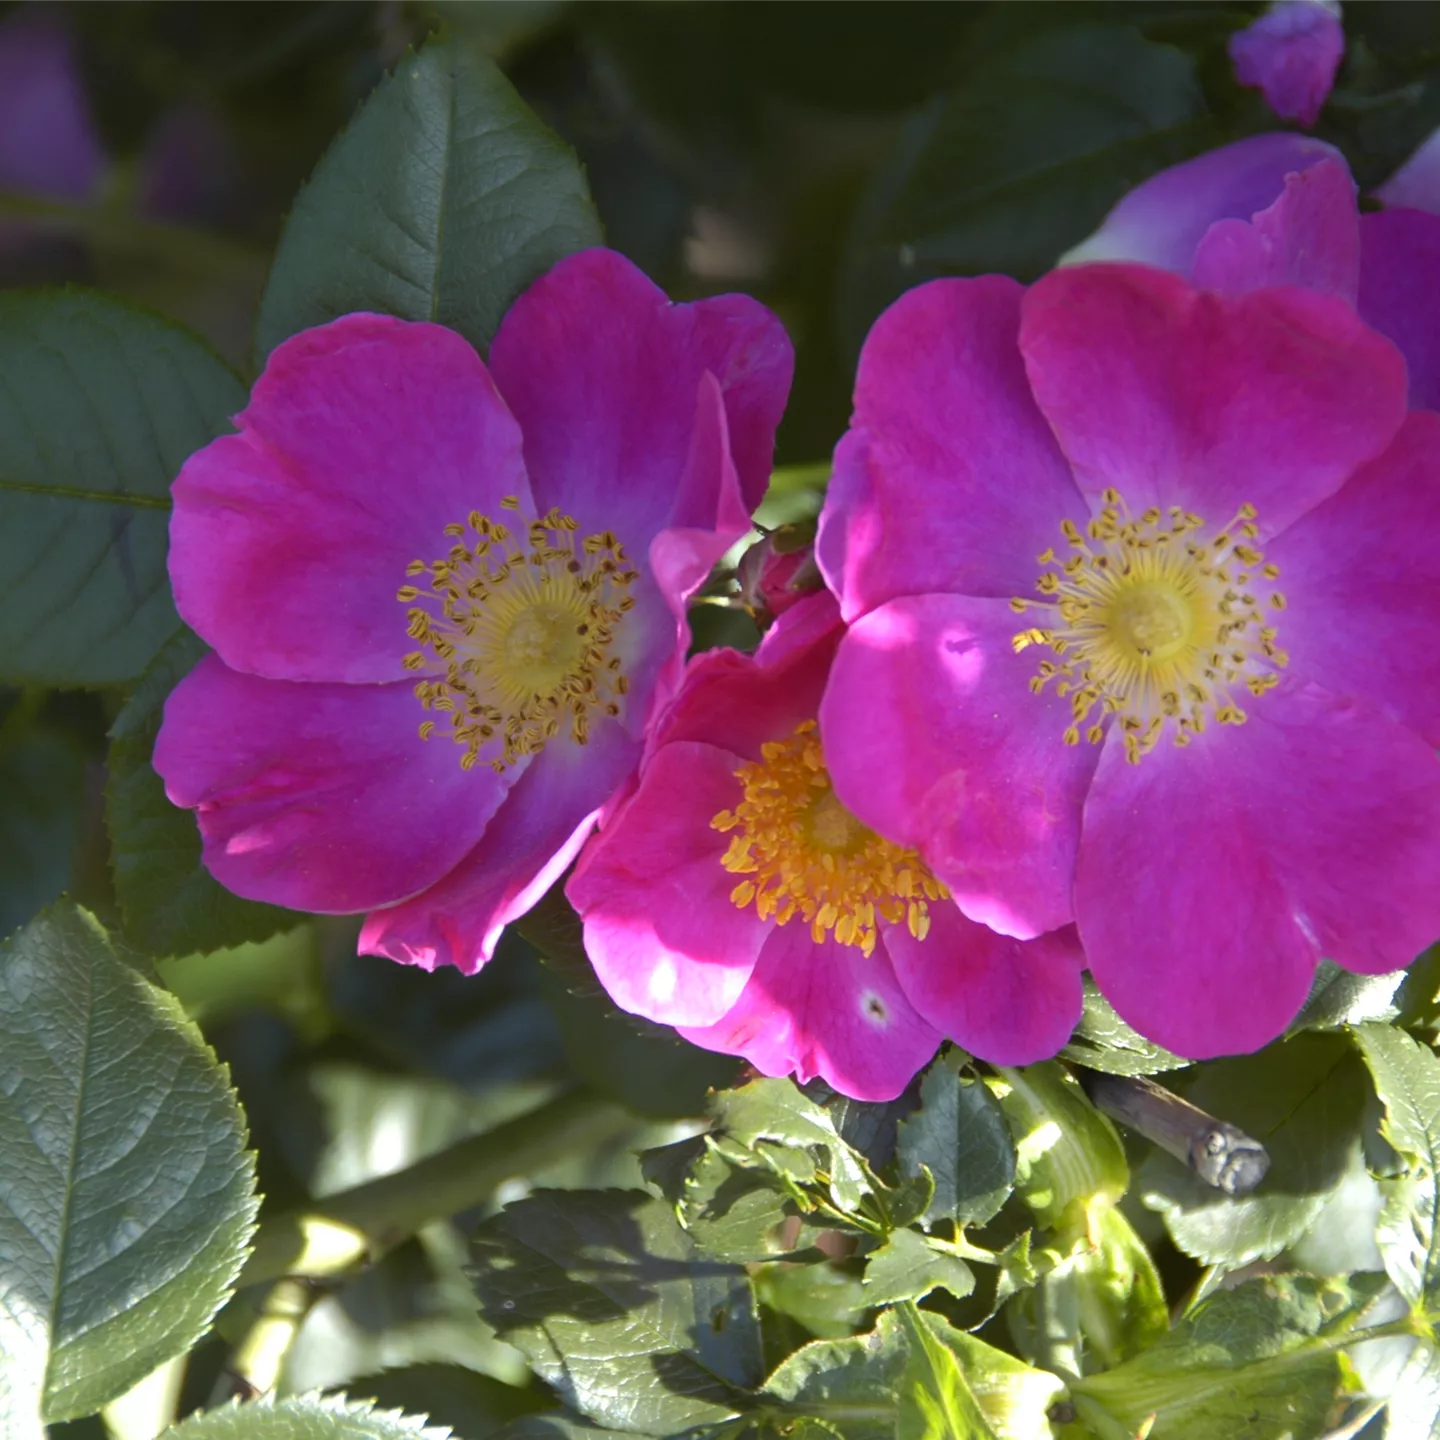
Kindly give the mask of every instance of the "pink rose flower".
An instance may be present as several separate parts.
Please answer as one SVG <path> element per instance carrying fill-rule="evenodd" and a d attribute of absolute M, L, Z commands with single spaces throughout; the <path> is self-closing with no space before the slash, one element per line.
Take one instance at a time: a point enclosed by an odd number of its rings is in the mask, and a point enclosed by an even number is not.
<path fill-rule="evenodd" d="M 1145 266 L 1062 268 L 1025 290 L 1005 277 L 933 281 L 906 294 L 876 322 L 861 355 L 852 428 L 839 447 L 816 552 L 849 624 L 819 713 L 835 793 L 863 823 L 920 854 L 969 917 L 1021 938 L 1076 921 L 1094 978 L 1122 1016 L 1149 1038 L 1192 1058 L 1252 1050 L 1277 1036 L 1300 1007 L 1320 956 L 1367 974 L 1406 966 L 1440 928 L 1440 660 L 1434 638 L 1440 582 L 1440 416 L 1407 410 L 1401 356 L 1338 299 L 1285 286 L 1225 297 Z"/>
<path fill-rule="evenodd" d="M 1346 48 L 1337 5 L 1333 7 L 1319 0 L 1280 0 L 1262 16 L 1230 38 L 1228 49 L 1239 85 L 1260 89 L 1269 107 L 1282 119 L 1295 120 L 1307 127 L 1314 124 L 1328 96 Z"/>
<path fill-rule="evenodd" d="M 636 793 L 585 850 L 566 891 L 584 921 L 586 949 L 603 984 L 621 1008 L 673 1026 L 697 1045 L 745 1057 L 767 1075 L 821 1076 L 839 1091 L 866 1101 L 894 1098 L 929 1059 L 944 1035 L 997 1064 L 1022 1064 L 1052 1055 L 1067 1039 L 1081 1011 L 1080 956 L 1073 930 L 1020 942 L 968 921 L 916 855 L 872 832 L 838 801 L 829 782 L 815 719 L 841 628 L 832 596 L 809 595 L 781 616 L 753 656 L 717 649 L 693 660 L 680 695 L 651 738 Z"/>
<path fill-rule="evenodd" d="M 1267 134 L 1240 141 L 1159 173 L 1120 200 L 1096 233 L 1065 256 L 1064 264 L 1106 260 L 1140 261 L 1175 271 L 1208 288 L 1234 294 L 1269 285 L 1294 284 L 1334 294 L 1357 306 L 1362 319 L 1398 345 L 1408 365 L 1410 403 L 1414 408 L 1440 409 L 1440 216 L 1405 207 L 1360 215 L 1350 172 L 1341 153 L 1323 142 L 1294 134 Z M 1417 197 L 1418 185 L 1396 190 L 1410 206 Z"/>
<path fill-rule="evenodd" d="M 368 911 L 360 949 L 429 968 L 450 963 L 469 973 L 487 960 L 505 923 L 526 911 L 573 859 L 595 819 L 632 775 L 649 718 L 678 682 L 688 641 L 685 599 L 744 530 L 766 484 L 793 356 L 778 320 L 741 295 L 676 306 L 618 253 L 595 249 L 564 260 L 523 294 L 505 318 L 485 364 L 462 337 L 440 326 L 358 313 L 295 336 L 274 351 L 233 434 L 191 456 L 174 485 L 170 569 L 179 613 L 215 649 L 170 696 L 154 759 L 173 803 L 197 810 L 207 867 L 237 894 L 321 913 Z"/>

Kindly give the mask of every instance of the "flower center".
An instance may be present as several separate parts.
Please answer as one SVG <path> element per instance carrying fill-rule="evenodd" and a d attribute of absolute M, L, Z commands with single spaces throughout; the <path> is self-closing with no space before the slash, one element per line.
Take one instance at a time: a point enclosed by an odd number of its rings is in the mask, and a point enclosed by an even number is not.
<path fill-rule="evenodd" d="M 1047 613 L 1045 623 L 1015 635 L 1016 652 L 1044 644 L 1057 659 L 1042 659 L 1029 687 L 1038 695 L 1053 681 L 1058 694 L 1071 697 L 1072 723 L 1063 734 L 1067 743 L 1102 740 L 1111 719 L 1122 728 L 1128 760 L 1137 764 L 1169 730 L 1175 744 L 1185 746 L 1210 722 L 1241 725 L 1248 717 L 1231 692 L 1242 687 L 1257 699 L 1275 686 L 1288 657 L 1276 644 L 1275 613 L 1285 609 L 1285 598 L 1273 585 L 1280 572 L 1253 543 L 1258 536 L 1254 506 L 1242 505 L 1232 521 L 1207 537 L 1205 520 L 1176 506 L 1148 509 L 1135 519 L 1116 490 L 1104 491 L 1102 508 L 1083 531 L 1067 518 L 1061 527 L 1070 554 L 1061 559 L 1052 548 L 1040 555 L 1039 600 L 1016 598 L 1010 604 L 1018 614 L 1034 609 Z"/>
<path fill-rule="evenodd" d="M 805 721 L 788 740 L 764 744 L 761 762 L 746 762 L 735 773 L 743 787 L 743 798 L 734 811 L 721 811 L 710 823 L 715 830 L 735 833 L 721 862 L 729 872 L 748 876 L 731 891 L 731 901 L 742 910 L 753 903 L 759 915 L 784 925 L 797 915 L 809 924 L 813 940 L 820 944 L 831 932 L 840 943 L 859 948 L 869 957 L 877 943 L 877 917 L 895 924 L 904 919 L 911 934 L 922 940 L 929 931 L 928 902 L 949 898 L 949 890 L 934 878 L 914 852 L 886 841 L 863 825 L 834 795 L 813 721 Z"/>
<path fill-rule="evenodd" d="M 586 744 L 594 711 L 615 717 L 628 686 L 619 658 L 609 653 L 624 615 L 635 603 L 627 592 L 637 577 L 616 537 L 607 531 L 576 542 L 577 521 L 554 509 L 530 523 L 523 545 L 507 526 L 477 512 L 444 530 L 456 542 L 442 560 L 410 562 L 408 576 L 429 575 L 428 588 L 407 583 L 396 594 L 407 607 L 407 632 L 422 648 L 405 655 L 405 667 L 430 673 L 414 687 L 424 709 L 449 713 L 454 742 L 464 747 L 460 762 L 467 771 L 483 757 L 497 772 L 538 751 L 566 725 L 574 742 Z M 437 722 L 427 719 L 418 729 L 428 740 Z M 501 508 L 517 511 L 518 499 L 505 496 Z"/>

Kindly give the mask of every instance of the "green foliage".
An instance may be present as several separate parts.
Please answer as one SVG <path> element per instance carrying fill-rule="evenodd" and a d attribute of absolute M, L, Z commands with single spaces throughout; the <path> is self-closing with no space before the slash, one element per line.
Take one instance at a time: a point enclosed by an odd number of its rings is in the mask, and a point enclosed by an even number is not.
<path fill-rule="evenodd" d="M 1375 1277 L 1358 1277 L 1353 1284 L 1295 1276 L 1279 1276 L 1251 1281 L 1210 1298 L 1161 1340 L 1121 1366 L 1070 1384 L 1083 1419 L 1098 1412 L 1119 1427 L 1109 1432 L 1132 1434 L 1153 1414 L 1150 1440 L 1273 1440 L 1278 1435 L 1317 1436 L 1347 1381 L 1339 1344 L 1363 1318 L 1381 1287 Z"/>
<path fill-rule="evenodd" d="M 80 812 L 84 789 L 84 754 L 71 738 L 51 730 L 22 730 L 12 738 L 0 725 L 0 937 L 7 935 L 59 896 L 69 883 L 79 838 Z"/>
<path fill-rule="evenodd" d="M 1290 1028 L 1290 1033 L 1308 1029 L 1335 1029 L 1368 1021 L 1392 1019 L 1399 1013 L 1394 1001 L 1407 972 L 1399 971 L 1376 975 L 1354 974 L 1329 961 L 1322 961 L 1318 968 L 1307 1001 Z"/>
<path fill-rule="evenodd" d="M 485 1317 L 575 1409 L 599 1424 L 666 1435 L 739 1415 L 745 1391 L 760 1383 L 760 1337 L 752 1290 L 742 1268 L 704 1259 L 664 1204 L 634 1191 L 571 1192 L 543 1191 L 513 1205 L 481 1227 L 475 1239 L 476 1281 Z"/>
<path fill-rule="evenodd" d="M 0 679 L 33 684 L 80 686 L 121 683 L 139 674 L 179 624 L 171 599 L 166 568 L 170 484 L 188 455 L 228 428 L 228 417 L 244 406 L 245 392 L 234 374 L 202 341 L 180 327 L 99 293 L 69 290 L 0 295 Z"/>
<path fill-rule="evenodd" d="M 168 1430 L 163 1440 L 251 1440 L 444 1440 L 449 1431 L 427 1425 L 424 1418 L 376 1409 L 366 1402 L 351 1400 L 342 1395 L 310 1395 L 277 1400 L 264 1399 L 243 1405 L 236 1404 L 195 1416 Z"/>
<path fill-rule="evenodd" d="M 986 1222 L 997 1213 L 1013 1186 L 1015 1174 L 1015 1146 L 998 1102 L 977 1075 L 965 1073 L 958 1053 L 953 1052 L 929 1068 L 921 1085 L 919 1109 L 898 1125 L 898 1154 L 902 1172 L 914 1175 L 927 1168 L 935 1181 L 934 1195 L 922 1218 L 928 1223 L 947 1218 L 961 1224 Z"/>
<path fill-rule="evenodd" d="M 1366 1023 L 1354 1031 L 1385 1112 L 1381 1133 L 1405 1162 L 1405 1172 L 1379 1181 L 1384 1203 L 1377 1227 L 1377 1239 L 1389 1276 L 1411 1305 L 1440 1308 L 1440 1119 L 1440 1057 L 1393 1026 Z"/>
<path fill-rule="evenodd" d="M 213 950 L 266 939 L 303 918 L 293 912 L 239 898 L 215 881 L 201 863 L 202 843 L 194 814 L 170 804 L 151 760 L 167 696 L 206 651 L 194 633 L 181 629 L 152 661 L 111 728 L 107 818 L 112 844 L 114 882 L 129 939 L 157 958 Z"/>
<path fill-rule="evenodd" d="M 6 1277 L 0 1310 L 0 1395 L 11 1413 L 0 1415 L 0 1430 L 21 1437 L 38 1414 L 51 1422 L 90 1414 L 203 1334 L 239 1272 L 256 1207 L 252 1159 L 245 1151 L 245 1122 L 223 1071 L 175 1002 L 117 955 L 102 929 L 86 912 L 67 904 L 53 907 L 0 949 L 0 1141 L 5 1177 L 0 1193 L 0 1273 Z"/>
<path fill-rule="evenodd" d="M 1084 976 L 1084 1000 L 1082 1017 L 1071 1041 L 1062 1052 L 1062 1058 L 1095 1070 L 1122 1075 L 1151 1075 L 1185 1067 L 1192 1063 L 1146 1040 L 1123 1021 L 1113 1009 L 1088 974 Z"/>
<path fill-rule="evenodd" d="M 937 276 L 1005 272 L 1026 281 L 1036 278 L 1096 227 L 1113 204 L 1145 177 L 1218 143 L 1217 127 L 1206 113 L 1192 63 L 1180 50 L 1147 41 L 1128 24 L 1062 29 L 985 57 L 963 83 L 923 106 L 887 162 L 880 167 L 856 215 L 841 282 L 842 329 L 855 349 L 878 312 L 905 289 Z"/>
<path fill-rule="evenodd" d="M 897 1229 L 891 1233 L 880 1248 L 869 1256 L 864 1279 L 866 1299 L 873 1305 L 885 1305 L 923 1298 L 938 1286 L 960 1299 L 971 1293 L 975 1284 L 973 1272 L 964 1261 L 933 1246 L 924 1235 L 910 1229 Z"/>
<path fill-rule="evenodd" d="M 260 307 L 256 345 L 261 360 L 287 336 L 360 309 L 449 325 L 484 351 L 514 297 L 549 267 L 572 252 L 602 243 L 602 233 L 582 172 L 570 149 L 542 125 L 492 63 L 456 45 L 432 42 L 418 54 L 407 54 L 332 146 L 297 199 L 280 243 Z"/>
<path fill-rule="evenodd" d="M 1253 1055 L 1218 1061 L 1204 1067 L 1185 1094 L 1191 1102 L 1244 1130 L 1267 1147 L 1272 1164 L 1258 1191 L 1237 1200 L 1207 1185 L 1173 1157 L 1154 1150 L 1139 1169 L 1137 1188 L 1146 1205 L 1162 1213 L 1175 1245 L 1204 1264 L 1236 1268 L 1257 1259 L 1274 1257 L 1303 1234 L 1344 1177 L 1351 1154 L 1358 1144 L 1366 1088 L 1362 1068 L 1344 1035 L 1300 1034 Z"/>

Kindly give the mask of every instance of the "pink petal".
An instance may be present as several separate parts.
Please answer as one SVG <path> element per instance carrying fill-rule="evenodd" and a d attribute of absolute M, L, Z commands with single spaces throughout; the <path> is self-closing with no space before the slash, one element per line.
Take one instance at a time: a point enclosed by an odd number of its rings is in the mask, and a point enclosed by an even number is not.
<path fill-rule="evenodd" d="M 1362 249 L 1358 306 L 1361 317 L 1398 346 L 1406 360 L 1409 376 L 1409 402 L 1412 408 L 1440 410 L 1440 215 L 1398 209 L 1363 215 L 1360 220 Z"/>
<path fill-rule="evenodd" d="M 1134 266 L 1086 266 L 1054 271 L 1031 287 L 1024 302 L 1020 342 L 1037 399 L 1087 494 L 1116 486 L 1132 510 L 1180 504 L 1214 526 L 1228 524 L 1243 503 L 1255 505 L 1263 541 L 1335 491 L 1357 466 L 1384 450 L 1404 418 L 1404 367 L 1398 352 L 1334 297 L 1282 287 L 1234 297 L 1197 291 L 1176 276 Z"/>
<path fill-rule="evenodd" d="M 1440 415 L 1413 411 L 1392 447 L 1364 468 L 1336 494 L 1303 517 L 1266 552 L 1279 567 L 1288 608 L 1276 618 L 1280 644 L 1291 656 L 1288 674 L 1296 680 L 1312 680 L 1335 695 L 1360 697 L 1440 745 L 1440 648 L 1436 642 L 1436 608 L 1440 590 Z"/>
<path fill-rule="evenodd" d="M 217 656 L 207 656 L 169 697 L 153 760 L 173 804 L 197 810 L 206 867 L 229 889 L 245 897 L 321 913 L 345 913 L 400 899 L 439 879 L 477 841 L 517 775 L 513 769 L 501 777 L 484 767 L 462 772 L 459 747 L 442 735 L 423 742 L 417 733 L 424 714 L 409 685 L 357 686 L 273 681 L 232 671 Z"/>
<path fill-rule="evenodd" d="M 1329 93 L 1345 50 L 1344 32 L 1337 12 L 1317 0 L 1282 0 L 1258 19 L 1230 37 L 1228 49 L 1239 85 L 1260 89 L 1268 105 L 1282 119 L 1296 120 L 1307 128 L 1315 123 Z"/>
<path fill-rule="evenodd" d="M 610 529 L 641 549 L 661 528 L 712 523 L 714 501 L 690 512 L 678 503 L 677 491 L 691 445 L 697 389 L 707 370 L 718 381 L 724 397 L 730 440 L 747 514 L 759 502 L 769 478 L 775 432 L 789 391 L 793 351 L 779 321 L 759 303 L 738 294 L 674 306 L 635 266 L 614 251 L 595 249 L 566 258 L 530 287 L 509 311 L 491 347 L 490 360 L 498 385 L 525 432 L 525 458 L 540 508 L 556 505 L 579 520 L 585 533 Z"/>
<path fill-rule="evenodd" d="M 1356 187 L 1343 160 L 1324 158 L 1302 172 L 1287 175 L 1281 197 L 1251 220 L 1223 219 L 1209 229 L 1196 252 L 1193 277 L 1197 286 L 1236 295 L 1265 286 L 1291 284 L 1337 296 L 1353 306 L 1356 302 L 1360 265 L 1360 219 L 1356 201 Z"/>
<path fill-rule="evenodd" d="M 574 861 L 602 809 L 632 773 L 639 748 L 618 722 L 606 720 L 592 726 L 588 745 L 580 746 L 562 736 L 552 739 L 524 773 L 480 841 L 436 885 L 404 902 L 368 914 L 359 937 L 359 953 L 378 954 L 429 970 L 448 964 L 470 975 L 489 961 L 505 924 L 527 912 Z"/>
<path fill-rule="evenodd" d="M 361 313 L 297 335 L 274 350 L 238 423 L 242 434 L 221 438 L 189 458 L 174 484 L 169 567 L 182 617 L 235 669 L 279 679 L 372 682 L 403 678 L 402 658 L 413 646 L 406 633 L 406 607 L 395 598 L 411 560 L 442 557 L 453 543 L 443 529 L 477 509 L 498 516 L 500 497 L 511 493 L 529 501 L 520 453 L 520 435 L 477 354 L 460 336 L 442 327 Z"/>
<path fill-rule="evenodd" d="M 1028 940 L 1016 940 L 970 921 L 953 905 L 941 902 L 929 906 L 930 928 L 924 940 L 917 940 L 903 924 L 887 927 L 884 939 L 901 985 L 914 1007 L 947 1037 L 990 1064 L 1025 1065 L 1052 1057 L 1067 1043 L 1082 1011 L 1084 957 L 1072 926 Z"/>
<path fill-rule="evenodd" d="M 851 431 L 840 443 L 819 530 L 816 557 L 848 620 L 896 596 L 942 591 L 1002 597 L 1030 592 L 1034 582 L 1034 555 L 1055 537 L 1061 517 L 1084 510 L 1063 458 L 1031 396 L 1017 346 L 1021 286 L 1003 276 L 934 281 L 911 290 L 886 310 L 870 331 L 860 358 Z"/>
<path fill-rule="evenodd" d="M 1440 762 L 1420 739 L 1367 708 L 1336 700 L 1313 687 L 1285 686 L 1252 707 L 1243 727 L 1213 727 L 1186 750 L 1163 745 L 1136 765 L 1126 764 L 1120 746 L 1108 743 L 1088 801 L 1075 893 L 1080 930 L 1094 978 L 1121 1016 L 1148 1038 L 1193 1059 L 1254 1050 L 1278 1036 L 1303 1004 L 1316 962 L 1324 955 L 1357 972 L 1380 973 L 1406 965 L 1440 930 Z"/>
<path fill-rule="evenodd" d="M 659 722 L 651 738 L 651 748 L 679 741 L 699 741 L 726 749 L 752 761 L 759 761 L 763 744 L 790 736 L 803 721 L 815 719 L 841 632 L 836 604 L 827 592 L 801 599 L 772 626 L 753 655 L 726 649 L 709 650 L 695 657 L 687 668 L 684 687 Z"/>
<path fill-rule="evenodd" d="M 736 1006 L 717 1023 L 704 1028 L 680 1027 L 682 1036 L 708 1049 L 743 1056 L 762 1073 L 776 1077 L 793 1073 L 800 1084 L 817 1076 L 855 1100 L 883 1101 L 895 1098 L 933 1055 L 942 1037 L 913 1010 L 896 980 L 882 942 L 868 959 L 859 949 L 830 940 L 816 945 L 804 923 L 797 921 L 774 929 Z"/>
<path fill-rule="evenodd" d="M 1066 747 L 1061 738 L 1070 721 L 1070 705 L 1050 689 L 1038 697 L 1028 689 L 1035 662 L 1013 651 L 1012 638 L 1022 624 L 1004 601 L 935 595 L 895 600 L 852 625 L 838 651 L 820 714 L 820 731 L 836 794 L 864 823 L 900 844 L 917 848 L 967 916 L 1007 935 L 1028 939 L 1072 920 L 1071 886 L 1082 804 L 1097 757 L 1094 746 Z"/>
<path fill-rule="evenodd" d="M 1387 209 L 1406 208 L 1440 216 L 1440 130 L 1435 130 L 1384 184 L 1375 189 L 1374 195 Z"/>
<path fill-rule="evenodd" d="M 713 817 L 737 805 L 743 792 L 735 774 L 742 757 L 710 745 L 682 742 L 661 747 L 646 768 L 638 791 L 586 850 L 565 892 L 585 923 L 585 948 L 604 987 L 621 1008 L 670 1025 L 706 1025 L 718 1020 L 737 1002 L 772 925 L 760 919 L 753 906 L 741 910 L 729 897 L 740 878 L 721 864 L 731 838 L 712 827 Z"/>
<path fill-rule="evenodd" d="M 1284 189 L 1287 175 L 1305 170 L 1327 156 L 1343 163 L 1342 153 L 1327 143 L 1295 133 L 1273 133 L 1254 136 L 1226 145 L 1163 171 L 1127 194 L 1114 208 L 1094 235 L 1063 257 L 1064 265 L 1103 261 L 1136 261 L 1190 276 L 1199 244 L 1213 224 L 1229 219 L 1247 221 L 1274 204 Z"/>

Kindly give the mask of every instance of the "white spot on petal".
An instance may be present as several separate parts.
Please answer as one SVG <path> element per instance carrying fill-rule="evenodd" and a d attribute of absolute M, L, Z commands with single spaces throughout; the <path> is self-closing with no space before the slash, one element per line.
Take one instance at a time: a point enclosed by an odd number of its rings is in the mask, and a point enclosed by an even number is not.
<path fill-rule="evenodd" d="M 675 965 L 668 958 L 660 961 L 652 972 L 648 984 L 648 988 L 651 998 L 657 1002 L 663 1003 L 668 1001 L 674 996 L 678 982 L 678 976 Z"/>

